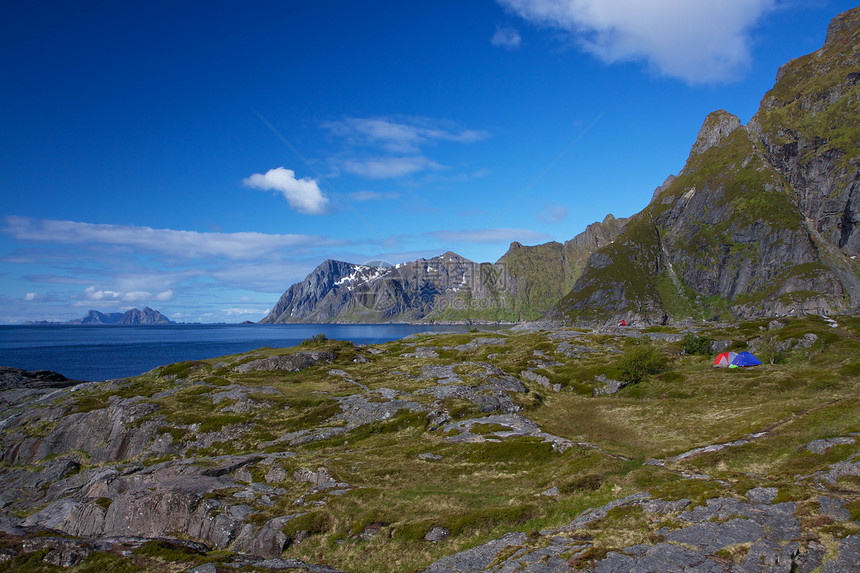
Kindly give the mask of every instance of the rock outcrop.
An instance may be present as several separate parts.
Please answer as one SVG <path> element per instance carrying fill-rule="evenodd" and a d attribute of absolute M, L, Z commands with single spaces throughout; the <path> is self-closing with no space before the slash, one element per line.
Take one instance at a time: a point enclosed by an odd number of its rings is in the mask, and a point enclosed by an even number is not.
<path fill-rule="evenodd" d="M 822 571 L 850 571 L 860 565 L 860 536 L 852 535 L 841 540 L 830 559 L 825 561 L 826 548 L 815 540 L 803 539 L 799 520 L 795 515 L 798 506 L 793 502 L 775 503 L 777 488 L 754 488 L 747 493 L 747 499 L 721 498 L 709 499 L 706 505 L 691 508 L 691 500 L 666 501 L 652 498 L 647 494 L 636 494 L 584 512 L 572 522 L 562 528 L 542 531 L 537 536 L 513 533 L 466 551 L 442 559 L 425 569 L 424 573 L 476 573 L 526 570 L 550 572 L 576 570 L 604 573 L 627 571 L 696 571 L 725 572 L 756 571 L 767 572 L 812 571 L 823 566 Z M 672 526 L 659 528 L 652 533 L 650 543 L 633 544 L 610 552 L 594 550 L 590 535 L 596 525 L 614 515 L 639 514 L 654 522 L 670 522 Z"/>

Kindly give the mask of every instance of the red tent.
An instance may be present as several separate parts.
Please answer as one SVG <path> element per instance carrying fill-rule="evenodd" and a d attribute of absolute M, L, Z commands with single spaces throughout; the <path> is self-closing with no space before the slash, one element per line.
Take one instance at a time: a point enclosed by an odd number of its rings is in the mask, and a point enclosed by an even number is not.
<path fill-rule="evenodd" d="M 713 367 L 728 368 L 732 363 L 737 356 L 737 353 L 733 352 L 725 352 L 718 355 L 717 356 L 713 364 Z"/>

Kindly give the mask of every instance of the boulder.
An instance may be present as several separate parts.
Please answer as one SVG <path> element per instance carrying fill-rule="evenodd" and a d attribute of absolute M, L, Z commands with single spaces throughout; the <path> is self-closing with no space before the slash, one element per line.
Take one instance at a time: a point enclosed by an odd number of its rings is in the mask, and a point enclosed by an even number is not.
<path fill-rule="evenodd" d="M 323 362 L 331 363 L 336 359 L 336 355 L 332 352 L 326 351 L 309 351 L 305 352 L 298 352 L 293 354 L 263 358 L 239 365 L 234 368 L 234 372 L 246 373 L 256 371 L 288 371 L 293 372 L 302 370 Z"/>

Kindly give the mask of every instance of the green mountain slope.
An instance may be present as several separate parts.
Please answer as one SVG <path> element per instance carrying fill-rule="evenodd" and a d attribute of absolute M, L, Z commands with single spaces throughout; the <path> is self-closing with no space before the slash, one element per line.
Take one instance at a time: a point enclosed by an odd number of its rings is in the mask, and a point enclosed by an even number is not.
<path fill-rule="evenodd" d="M 660 323 L 672 320 L 750 317 L 845 311 L 860 304 L 860 268 L 855 258 L 860 247 L 860 85 L 860 8 L 835 18 L 823 49 L 787 64 L 780 70 L 775 87 L 764 97 L 759 111 L 746 127 L 724 110 L 707 117 L 683 171 L 660 190 L 647 208 L 633 217 L 619 240 L 592 255 L 581 277 L 550 315 L 568 320 L 610 322 L 621 320 Z"/>

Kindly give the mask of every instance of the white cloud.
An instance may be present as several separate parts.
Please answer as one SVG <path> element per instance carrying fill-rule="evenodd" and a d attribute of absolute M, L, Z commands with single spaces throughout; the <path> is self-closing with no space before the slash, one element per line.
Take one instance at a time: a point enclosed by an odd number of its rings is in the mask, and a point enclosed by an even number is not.
<path fill-rule="evenodd" d="M 584 49 L 607 63 L 644 60 L 660 74 L 680 78 L 692 84 L 720 82 L 735 79 L 750 60 L 750 31 L 762 15 L 776 6 L 776 0 L 595 0 L 497 0 L 501 4 L 527 20 L 571 32 Z"/>
<path fill-rule="evenodd" d="M 153 300 L 160 302 L 163 302 L 172 300 L 174 296 L 174 290 L 167 290 L 162 292 L 161 292 L 156 295 Z"/>
<path fill-rule="evenodd" d="M 326 212 L 328 202 L 328 198 L 324 196 L 316 181 L 308 178 L 297 179 L 293 170 L 280 167 L 268 170 L 265 174 L 256 173 L 242 181 L 247 186 L 265 190 L 272 190 L 280 192 L 287 200 L 291 208 L 301 213 L 318 215 Z"/>
<path fill-rule="evenodd" d="M 490 133 L 480 130 L 462 129 L 448 122 L 419 117 L 394 118 L 374 117 L 372 118 L 347 118 L 341 121 L 324 123 L 323 127 L 327 128 L 334 135 L 345 138 L 353 144 L 378 146 L 391 153 L 404 154 L 418 154 L 423 145 L 439 141 L 447 141 L 468 144 L 488 138 Z"/>
<path fill-rule="evenodd" d="M 468 230 L 456 231 L 450 230 L 431 232 L 431 236 L 444 243 L 453 243 L 457 242 L 468 243 L 477 243 L 504 244 L 516 241 L 528 244 L 537 244 L 554 240 L 554 237 L 538 232 L 525 229 L 494 228 L 483 230 Z"/>
<path fill-rule="evenodd" d="M 491 39 L 491 44 L 498 47 L 502 47 L 508 49 L 517 49 L 521 44 L 521 37 L 518 31 L 511 27 L 498 27 L 495 33 Z"/>
<path fill-rule="evenodd" d="M 20 241 L 39 242 L 55 244 L 86 244 L 130 248 L 145 252 L 185 259 L 197 259 L 201 257 L 225 257 L 232 260 L 243 259 L 257 259 L 267 254 L 285 249 L 301 247 L 314 248 L 339 244 L 339 241 L 331 241 L 318 236 L 286 234 L 276 235 L 251 232 L 225 233 L 206 233 L 125 225 L 92 224 L 72 221 L 40 220 L 15 216 L 8 216 L 3 219 L 5 226 L 0 230 Z"/>
<path fill-rule="evenodd" d="M 228 308 L 222 310 L 222 313 L 228 316 L 239 316 L 250 315 L 259 316 L 261 317 L 268 313 L 268 311 L 265 313 L 258 309 Z"/>
<path fill-rule="evenodd" d="M 139 290 L 123 291 L 107 289 L 103 289 L 95 286 L 89 286 L 83 292 L 77 305 L 79 306 L 93 302 L 102 303 L 115 303 L 144 304 L 152 302 L 165 302 L 173 299 L 174 293 L 171 289 L 155 294 L 149 291 Z"/>
<path fill-rule="evenodd" d="M 344 139 L 345 151 L 340 158 L 332 160 L 333 168 L 355 175 L 375 179 L 404 177 L 423 171 L 441 169 L 441 165 L 426 156 L 423 148 L 443 142 L 469 144 L 485 139 L 491 135 L 485 130 L 464 129 L 452 122 L 419 117 L 380 117 L 358 118 L 352 117 L 338 121 L 325 123 L 321 125 L 334 136 Z"/>
<path fill-rule="evenodd" d="M 94 300 L 96 301 L 108 299 L 117 299 L 121 294 L 115 291 L 97 289 L 94 285 L 89 287 L 84 290 L 84 297 L 88 300 Z"/>
<path fill-rule="evenodd" d="M 409 157 L 384 157 L 361 160 L 348 160 L 343 162 L 343 169 L 350 173 L 373 179 L 395 178 L 409 175 L 430 169 L 442 169 L 442 166 L 423 156 L 413 156 Z"/>
<path fill-rule="evenodd" d="M 39 296 L 37 293 L 31 292 L 27 292 L 29 293 L 26 293 L 23 299 L 25 301 L 33 301 L 38 300 Z"/>

